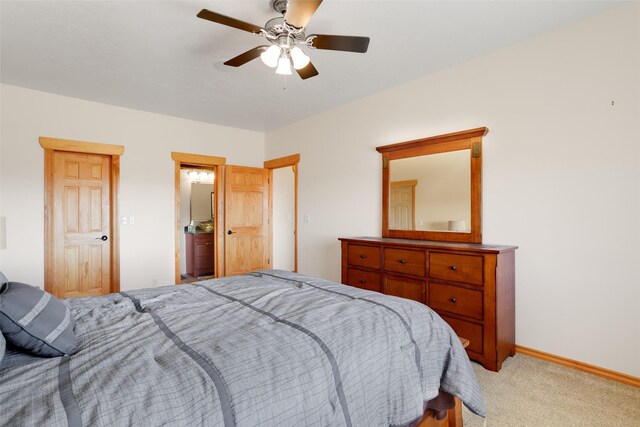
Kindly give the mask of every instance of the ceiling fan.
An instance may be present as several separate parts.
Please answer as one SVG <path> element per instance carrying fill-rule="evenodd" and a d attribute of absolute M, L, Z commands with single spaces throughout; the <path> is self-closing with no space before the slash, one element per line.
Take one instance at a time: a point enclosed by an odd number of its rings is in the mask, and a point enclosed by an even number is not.
<path fill-rule="evenodd" d="M 286 75 L 292 74 L 292 64 L 300 78 L 305 79 L 318 75 L 318 72 L 300 46 L 305 46 L 312 49 L 320 49 L 364 53 L 368 50 L 369 37 L 315 34 L 305 35 L 305 27 L 323 0 L 271 0 L 271 5 L 275 11 L 279 12 L 282 16 L 270 20 L 262 27 L 204 9 L 198 13 L 197 17 L 263 36 L 271 44 L 258 46 L 243 53 L 225 62 L 229 66 L 238 67 L 260 56 L 265 64 L 276 69 L 276 73 Z"/>

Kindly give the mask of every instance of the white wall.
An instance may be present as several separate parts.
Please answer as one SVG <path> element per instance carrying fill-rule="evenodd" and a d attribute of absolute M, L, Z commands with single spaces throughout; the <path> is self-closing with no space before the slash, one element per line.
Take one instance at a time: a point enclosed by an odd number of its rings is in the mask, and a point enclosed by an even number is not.
<path fill-rule="evenodd" d="M 0 268 L 10 279 L 43 286 L 44 274 L 44 192 L 44 152 L 37 139 L 41 136 L 123 145 L 126 150 L 121 158 L 120 205 L 120 216 L 135 216 L 135 224 L 120 226 L 121 290 L 174 283 L 175 226 L 174 221 L 174 163 L 169 155 L 173 151 L 227 157 L 227 163 L 261 167 L 264 160 L 264 134 L 144 112 L 45 93 L 3 84 L 1 90 L 0 173 L 1 217 L 5 215 L 7 224 L 7 248 L 1 251 Z"/>
<path fill-rule="evenodd" d="M 266 133 L 267 159 L 298 152 L 302 155 L 299 172 L 299 213 L 311 215 L 311 223 L 299 222 L 299 271 L 340 281 L 340 236 L 381 235 L 381 161 L 376 146 L 484 126 L 490 128 L 483 144 L 483 196 L 484 243 L 519 245 L 516 255 L 517 344 L 640 377 L 640 309 L 640 141 L 637 124 L 640 118 L 640 3 L 622 7 L 537 38 Z"/>

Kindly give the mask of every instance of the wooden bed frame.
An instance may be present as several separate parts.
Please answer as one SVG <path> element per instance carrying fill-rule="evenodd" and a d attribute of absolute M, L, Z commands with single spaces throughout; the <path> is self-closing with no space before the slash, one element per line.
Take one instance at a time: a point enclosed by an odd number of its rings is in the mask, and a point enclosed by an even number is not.
<path fill-rule="evenodd" d="M 416 427 L 463 427 L 462 412 L 462 402 L 456 397 L 454 397 L 455 406 L 447 411 L 446 416 L 441 420 L 436 420 L 435 411 L 431 410 L 427 410 L 422 418 L 419 422 Z"/>

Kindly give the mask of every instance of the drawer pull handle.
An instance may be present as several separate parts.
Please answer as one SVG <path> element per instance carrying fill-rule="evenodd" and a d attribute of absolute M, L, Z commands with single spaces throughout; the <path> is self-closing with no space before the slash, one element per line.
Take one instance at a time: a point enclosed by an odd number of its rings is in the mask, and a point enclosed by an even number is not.
<path fill-rule="evenodd" d="M 456 301 L 457 301 L 455 297 L 451 297 L 453 298 L 450 298 L 450 300 L 452 303 L 456 303 Z"/>
<path fill-rule="evenodd" d="M 361 279 L 360 278 L 359 283 L 363 284 L 367 282 L 365 281 L 367 280 Z"/>
<path fill-rule="evenodd" d="M 361 259 L 365 259 L 366 257 L 366 255 L 365 254 L 361 254 L 360 257 Z"/>
<path fill-rule="evenodd" d="M 449 268 L 451 268 L 451 270 L 455 271 L 457 270 L 457 266 L 453 265 Z"/>
<path fill-rule="evenodd" d="M 402 264 L 405 264 L 406 262 L 406 260 L 402 259 L 401 258 L 399 262 Z"/>

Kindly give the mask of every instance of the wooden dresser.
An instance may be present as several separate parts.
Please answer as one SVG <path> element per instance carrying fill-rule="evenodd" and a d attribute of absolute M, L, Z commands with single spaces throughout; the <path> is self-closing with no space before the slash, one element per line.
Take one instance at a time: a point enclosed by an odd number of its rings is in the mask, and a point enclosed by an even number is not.
<path fill-rule="evenodd" d="M 198 233 L 185 232 L 186 238 L 186 271 L 189 276 L 196 277 L 214 274 L 214 268 L 215 264 L 214 253 L 215 233 L 211 232 L 196 232 Z"/>
<path fill-rule="evenodd" d="M 384 238 L 361 237 L 357 238 L 340 238 L 342 246 L 342 283 L 357 287 L 415 300 L 428 305 L 452 326 L 457 335 L 468 338 L 470 342 L 467 351 L 470 358 L 482 364 L 487 369 L 498 372 L 504 359 L 515 354 L 515 246 L 505 246 Z"/>

